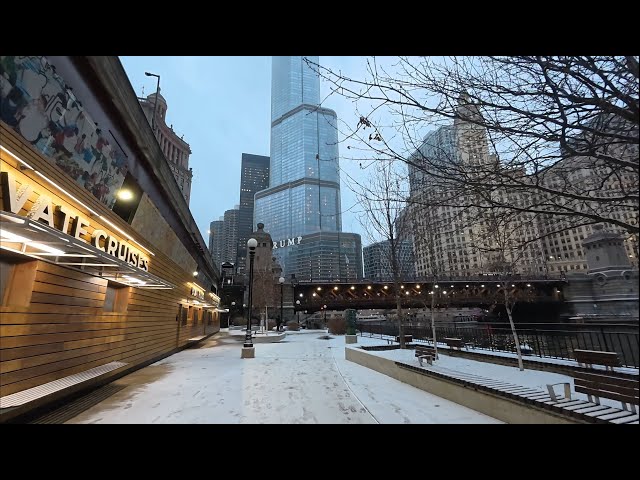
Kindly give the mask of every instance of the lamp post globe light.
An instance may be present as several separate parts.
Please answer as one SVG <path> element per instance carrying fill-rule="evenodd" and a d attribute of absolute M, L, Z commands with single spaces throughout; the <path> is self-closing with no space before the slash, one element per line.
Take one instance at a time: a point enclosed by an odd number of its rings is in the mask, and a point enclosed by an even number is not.
<path fill-rule="evenodd" d="M 249 276 L 248 299 L 248 310 L 246 331 L 244 344 L 242 349 L 241 358 L 255 358 L 255 349 L 252 342 L 251 322 L 252 302 L 252 293 L 253 271 L 255 252 L 258 243 L 255 238 L 251 238 L 247 241 L 247 245 L 249 252 Z"/>
<path fill-rule="evenodd" d="M 299 311 L 296 307 L 296 320 L 299 326 Z M 300 300 L 296 300 L 296 304 L 299 308 L 300 302 Z M 305 327 L 308 328 L 308 326 Z"/>
<path fill-rule="evenodd" d="M 281 292 L 280 305 L 280 317 L 278 322 L 277 323 L 277 331 L 280 331 L 280 327 L 283 322 L 283 288 L 285 281 L 285 279 L 282 275 L 279 279 L 280 288 Z"/>

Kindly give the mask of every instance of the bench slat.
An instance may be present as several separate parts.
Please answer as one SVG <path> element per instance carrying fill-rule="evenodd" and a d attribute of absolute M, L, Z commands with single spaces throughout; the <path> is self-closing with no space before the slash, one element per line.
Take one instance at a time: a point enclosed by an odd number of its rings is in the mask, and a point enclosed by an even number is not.
<path fill-rule="evenodd" d="M 594 406 L 578 409 L 573 410 L 578 413 L 586 413 L 598 411 L 606 410 L 611 407 L 609 407 L 605 405 L 598 405 Z"/>
<path fill-rule="evenodd" d="M 604 420 L 610 420 L 628 417 L 631 416 L 632 418 L 633 414 L 631 412 L 627 411 L 618 411 L 618 412 L 610 414 L 605 415 L 601 417 L 598 417 Z"/>
<path fill-rule="evenodd" d="M 562 408 L 567 410 L 572 411 L 589 407 L 598 406 L 592 402 L 589 402 L 585 400 L 577 400 L 576 403 L 566 404 L 562 406 Z"/>
<path fill-rule="evenodd" d="M 585 415 L 593 417 L 599 418 L 602 416 L 607 415 L 611 413 L 619 412 L 620 410 L 616 408 L 612 407 L 610 407 L 606 410 L 595 412 L 586 413 Z"/>
<path fill-rule="evenodd" d="M 604 374 L 587 372 L 575 371 L 572 376 L 576 379 L 592 382 L 605 385 L 610 385 L 624 387 L 638 390 L 640 386 L 639 380 L 631 378 L 615 376 Z"/>
<path fill-rule="evenodd" d="M 640 417 L 640 415 L 636 414 L 635 414 L 628 417 L 625 417 L 612 420 L 612 423 L 620 424 L 633 423 L 638 423 L 638 421 Z"/>
<path fill-rule="evenodd" d="M 579 363 L 592 364 L 597 364 L 607 366 L 621 366 L 617 352 L 598 351 L 590 350 L 574 349 L 574 357 Z"/>
<path fill-rule="evenodd" d="M 65 377 L 47 383 L 5 396 L 0 397 L 0 408 L 6 408 L 18 406 L 54 393 L 77 384 L 81 383 L 109 372 L 127 365 L 127 363 L 116 361 Z"/>
<path fill-rule="evenodd" d="M 575 385 L 600 391 L 604 394 L 607 392 L 618 393 L 616 394 L 626 395 L 632 398 L 638 398 L 639 392 L 638 388 L 620 386 L 597 382 L 587 381 L 577 378 L 573 380 Z"/>
<path fill-rule="evenodd" d="M 596 388 L 583 386 L 576 382 L 575 385 L 575 391 L 589 395 L 593 395 L 598 397 L 602 397 L 620 401 L 626 403 L 632 403 L 638 406 L 639 402 L 638 395 L 636 392 L 635 396 L 622 394 Z"/>

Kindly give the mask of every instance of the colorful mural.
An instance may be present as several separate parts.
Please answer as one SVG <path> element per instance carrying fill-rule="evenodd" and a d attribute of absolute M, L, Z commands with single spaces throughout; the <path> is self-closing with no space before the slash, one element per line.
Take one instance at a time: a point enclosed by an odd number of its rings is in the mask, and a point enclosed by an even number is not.
<path fill-rule="evenodd" d="M 128 168 L 125 155 L 113 140 L 109 132 L 102 131 L 83 108 L 69 87 L 56 72 L 56 68 L 43 57 L 0 56 L 0 119 L 15 130 L 38 150 L 101 201 L 111 208 L 115 202 L 115 194 L 122 185 Z"/>

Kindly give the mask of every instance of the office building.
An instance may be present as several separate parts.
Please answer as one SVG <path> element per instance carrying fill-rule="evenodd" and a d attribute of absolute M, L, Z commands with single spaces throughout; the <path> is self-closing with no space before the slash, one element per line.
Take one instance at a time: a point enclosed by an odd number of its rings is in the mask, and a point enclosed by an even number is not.
<path fill-rule="evenodd" d="M 388 240 L 372 244 L 363 248 L 364 268 L 364 276 L 367 280 L 378 281 L 393 281 L 393 274 L 391 250 L 391 242 Z M 396 240 L 397 244 L 398 272 L 401 281 L 413 280 L 415 277 L 415 265 L 413 253 L 413 247 L 410 241 L 406 240 Z"/>
<path fill-rule="evenodd" d="M 257 192 L 269 187 L 269 157 L 265 156 L 242 153 L 241 174 L 240 198 L 238 218 L 237 241 L 237 259 L 232 261 L 236 264 L 237 273 L 244 273 L 246 262 L 246 244 L 255 226 L 253 222 L 254 210 L 254 197 Z"/>
<path fill-rule="evenodd" d="M 273 57 L 272 70 L 272 95 L 269 187 L 255 194 L 254 224 L 262 222 L 274 241 L 274 254 L 288 279 L 292 273 L 301 281 L 346 281 L 362 277 L 361 245 L 359 234 L 342 233 L 341 214 L 337 117 L 334 111 L 320 106 L 320 78 L 306 62 L 304 57 Z M 318 57 L 306 57 L 312 62 L 318 63 Z"/>
<path fill-rule="evenodd" d="M 167 103 L 165 98 L 158 91 L 156 107 L 156 92 L 152 93 L 145 98 L 139 99 L 143 111 L 150 125 L 155 124 L 154 133 L 164 155 L 188 206 L 190 201 L 190 193 L 193 174 L 192 170 L 189 166 L 189 157 L 192 152 L 188 143 L 184 140 L 183 135 L 179 135 L 174 131 L 172 123 L 169 127 L 166 123 Z M 155 122 L 153 121 L 154 111 L 155 109 Z"/>

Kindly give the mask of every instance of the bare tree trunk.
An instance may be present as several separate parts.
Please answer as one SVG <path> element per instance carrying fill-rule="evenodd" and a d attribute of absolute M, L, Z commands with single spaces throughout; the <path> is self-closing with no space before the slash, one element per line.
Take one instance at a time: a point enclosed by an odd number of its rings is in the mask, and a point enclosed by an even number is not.
<path fill-rule="evenodd" d="M 398 325 L 399 344 L 401 349 L 406 349 L 404 334 L 401 303 L 402 293 L 400 287 L 400 281 L 399 268 L 396 249 L 397 247 L 396 239 L 394 239 L 393 235 L 390 235 L 390 243 L 392 266 L 395 290 Z M 393 233 L 392 224 L 389 218 L 389 211 L 386 211 L 387 216 L 389 231 Z"/>
<path fill-rule="evenodd" d="M 267 333 L 268 327 L 268 308 L 265 304 L 265 309 L 264 326 L 264 332 Z"/>
<path fill-rule="evenodd" d="M 437 360 L 438 355 L 437 348 L 437 344 L 435 324 L 435 314 L 434 310 L 435 306 L 435 290 L 433 290 L 433 292 L 431 300 L 431 324 L 433 343 L 435 353 L 435 357 Z M 434 283 L 435 285 L 435 280 Z"/>
<path fill-rule="evenodd" d="M 524 371 L 522 356 L 520 345 L 518 337 L 513 320 L 512 313 L 512 309 L 508 297 L 507 289 L 505 284 L 504 293 L 504 300 L 505 308 L 507 312 L 510 324 L 516 347 L 518 362 L 518 364 L 520 371 Z"/>
<path fill-rule="evenodd" d="M 398 324 L 398 331 L 400 347 L 402 349 L 406 348 L 405 343 L 403 323 L 402 318 L 401 295 L 400 291 L 399 286 L 400 285 L 396 284 L 396 301 Z"/>

